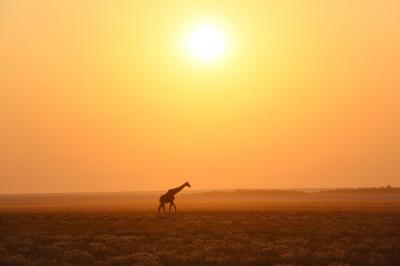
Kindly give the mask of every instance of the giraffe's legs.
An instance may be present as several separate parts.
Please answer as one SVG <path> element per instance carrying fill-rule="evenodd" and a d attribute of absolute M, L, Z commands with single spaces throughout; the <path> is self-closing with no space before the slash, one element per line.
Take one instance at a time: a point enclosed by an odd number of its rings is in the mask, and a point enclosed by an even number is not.
<path fill-rule="evenodd" d="M 157 216 L 159 216 L 161 208 L 162 208 L 162 204 L 160 202 L 160 206 L 158 207 L 158 211 Z"/>
<path fill-rule="evenodd" d="M 158 212 L 157 216 L 159 216 L 161 208 L 163 208 L 164 213 L 166 214 L 165 206 L 164 203 L 160 203 L 160 206 L 158 208 Z"/>
<path fill-rule="evenodd" d="M 171 212 L 171 208 L 173 204 L 173 202 L 170 202 L 169 207 L 169 211 L 168 216 L 170 216 Z"/>
<path fill-rule="evenodd" d="M 176 214 L 176 206 L 173 201 L 172 203 L 171 201 L 170 206 L 170 210 L 171 208 L 171 204 L 174 208 L 174 214 Z"/>

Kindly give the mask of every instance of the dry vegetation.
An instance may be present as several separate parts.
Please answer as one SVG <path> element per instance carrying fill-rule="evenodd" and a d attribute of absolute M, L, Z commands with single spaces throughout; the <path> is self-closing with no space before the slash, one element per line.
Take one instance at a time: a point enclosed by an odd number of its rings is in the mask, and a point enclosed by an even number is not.
<path fill-rule="evenodd" d="M 99 204 L 79 205 L 74 201 L 66 201 L 67 196 L 58 199 L 54 196 L 47 196 L 48 205 L 36 198 L 0 198 L 0 265 L 400 265 L 400 203 L 395 200 L 384 202 L 371 202 L 311 201 L 307 202 L 243 201 L 241 205 L 228 200 L 216 202 L 211 209 L 211 200 L 206 202 L 203 195 L 197 203 L 191 195 L 183 195 L 177 199 L 178 215 L 168 218 L 157 218 L 154 211 L 156 202 L 132 198 L 131 201 L 121 196 L 119 201 L 109 195 L 100 200 L 98 195 L 94 201 Z M 108 196 L 113 205 L 103 205 Z M 34 202 L 34 206 L 27 206 L 27 202 Z"/>

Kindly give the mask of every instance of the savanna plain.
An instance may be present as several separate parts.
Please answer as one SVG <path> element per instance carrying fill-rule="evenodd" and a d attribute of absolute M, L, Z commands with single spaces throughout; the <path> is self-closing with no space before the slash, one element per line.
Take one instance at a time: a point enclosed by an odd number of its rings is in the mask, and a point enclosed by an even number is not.
<path fill-rule="evenodd" d="M 174 200 L 178 210 L 176 214 L 157 216 L 158 198 L 160 193 L 153 192 L 139 193 L 104 193 L 13 195 L 0 195 L 0 265 L 284 265 L 400 265 L 400 190 L 392 188 L 321 191 L 317 192 L 265 190 L 255 191 L 238 190 L 231 191 L 184 192 Z"/>

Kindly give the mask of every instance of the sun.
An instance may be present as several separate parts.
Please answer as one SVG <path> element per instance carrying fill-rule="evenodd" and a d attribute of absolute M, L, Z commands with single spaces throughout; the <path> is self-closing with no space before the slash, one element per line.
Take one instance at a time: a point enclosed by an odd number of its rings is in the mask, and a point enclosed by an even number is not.
<path fill-rule="evenodd" d="M 224 34 L 216 27 L 212 25 L 200 25 L 193 30 L 188 36 L 186 43 L 187 48 L 190 54 L 194 57 L 200 61 L 214 61 L 220 57 L 224 54 L 225 50 L 226 43 Z"/>

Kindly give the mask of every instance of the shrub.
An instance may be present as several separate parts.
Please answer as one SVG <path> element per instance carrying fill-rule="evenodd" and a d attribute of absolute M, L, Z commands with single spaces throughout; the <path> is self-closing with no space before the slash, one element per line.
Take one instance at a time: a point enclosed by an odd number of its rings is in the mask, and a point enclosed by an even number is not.
<path fill-rule="evenodd" d="M 140 253 L 135 253 L 130 255 L 114 257 L 109 260 L 109 264 L 112 266 L 125 266 L 123 265 L 129 266 L 133 265 L 148 266 L 154 266 L 161 265 L 159 260 L 158 257 L 152 254 L 144 252 L 138 252 Z"/>
<path fill-rule="evenodd" d="M 18 256 L 11 256 L 1 259 L 0 260 L 0 265 L 5 266 L 27 266 L 32 265 L 32 262 L 28 259 L 21 255 L 16 255 Z"/>
<path fill-rule="evenodd" d="M 93 263 L 94 262 L 94 258 L 91 254 L 84 251 L 78 250 L 79 249 L 75 249 L 73 250 L 68 252 L 64 260 L 66 263 L 70 263 L 76 265 L 89 265 Z"/>

